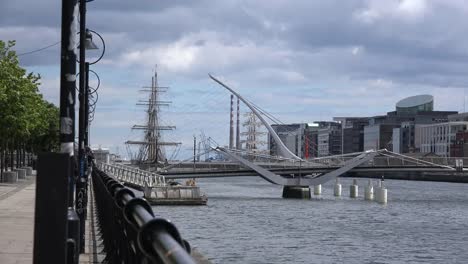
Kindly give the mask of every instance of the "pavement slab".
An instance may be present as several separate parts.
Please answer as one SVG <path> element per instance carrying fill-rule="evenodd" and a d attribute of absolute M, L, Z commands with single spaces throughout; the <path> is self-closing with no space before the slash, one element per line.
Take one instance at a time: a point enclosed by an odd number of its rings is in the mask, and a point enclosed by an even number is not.
<path fill-rule="evenodd" d="M 27 180 L 13 186 L 0 186 L 0 263 L 5 264 L 9 264 L 32 263 L 33 245 L 34 223 L 35 189 L 35 184 L 34 180 Z"/>

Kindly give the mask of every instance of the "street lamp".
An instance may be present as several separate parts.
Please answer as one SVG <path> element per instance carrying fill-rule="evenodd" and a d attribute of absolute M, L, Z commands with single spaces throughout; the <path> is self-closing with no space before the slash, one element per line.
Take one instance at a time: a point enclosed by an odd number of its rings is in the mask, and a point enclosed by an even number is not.
<path fill-rule="evenodd" d="M 88 28 L 87 30 L 86 28 L 85 39 L 85 49 L 88 50 L 95 50 L 99 49 L 97 45 L 93 42 L 92 37 L 92 35 Z"/>
<path fill-rule="evenodd" d="M 80 51 L 79 64 L 80 68 L 79 89 L 79 104 L 78 145 L 78 172 L 76 186 L 76 194 L 75 205 L 76 211 L 80 220 L 80 253 L 84 253 L 85 243 L 84 237 L 85 233 L 85 226 L 86 210 L 88 198 L 87 191 L 89 171 L 87 162 L 86 149 L 84 148 L 88 147 L 89 141 L 89 128 L 90 106 L 89 101 L 90 97 L 89 80 L 90 65 L 94 64 L 101 60 L 105 52 L 105 43 L 102 37 L 96 32 L 86 28 L 85 21 L 86 10 L 85 5 L 86 5 L 85 0 L 81 0 L 80 3 L 82 8 L 80 8 L 80 46 L 79 44 Z M 93 33 L 99 37 L 102 43 L 102 51 L 100 56 L 95 60 L 91 62 L 86 62 L 86 50 L 96 50 L 100 48 L 93 41 Z M 91 94 L 91 98 L 96 98 L 96 101 L 92 103 L 93 109 L 92 113 L 94 114 L 94 109 L 97 98 L 97 94 L 96 92 L 99 87 L 98 85 Z M 93 70 L 92 72 L 97 76 L 97 75 Z M 99 83 L 101 83 L 98 76 Z"/>

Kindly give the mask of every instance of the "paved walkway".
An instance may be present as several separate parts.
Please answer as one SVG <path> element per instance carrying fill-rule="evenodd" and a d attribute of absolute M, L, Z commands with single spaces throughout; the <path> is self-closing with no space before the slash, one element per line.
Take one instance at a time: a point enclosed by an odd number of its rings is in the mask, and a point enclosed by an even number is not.
<path fill-rule="evenodd" d="M 35 177 L 28 180 L 22 181 L 17 184 L 0 184 L 0 263 L 4 264 L 23 263 L 32 263 L 33 244 L 35 193 Z"/>
<path fill-rule="evenodd" d="M 34 218 L 35 196 L 35 176 L 27 180 L 23 180 L 15 184 L 8 184 L 0 183 L 0 264 L 15 264 L 32 263 L 33 256 Z M 102 251 L 102 246 L 95 234 L 96 230 L 95 225 L 96 221 L 94 204 L 91 197 L 88 206 L 88 218 L 86 224 L 86 242 L 85 253 L 80 255 L 80 263 L 101 263 L 105 256 L 104 254 L 96 253 Z M 197 263 L 211 263 L 199 253 L 195 251 L 193 255 Z"/>

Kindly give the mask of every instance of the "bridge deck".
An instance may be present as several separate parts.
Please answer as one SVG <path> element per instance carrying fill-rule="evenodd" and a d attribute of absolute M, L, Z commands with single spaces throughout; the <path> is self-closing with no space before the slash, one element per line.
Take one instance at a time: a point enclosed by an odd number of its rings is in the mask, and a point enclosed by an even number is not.
<path fill-rule="evenodd" d="M 202 169 L 187 171 L 189 170 L 179 170 L 175 169 L 170 171 L 162 173 L 167 179 L 199 178 L 231 177 L 248 176 L 258 176 L 258 173 L 250 169 L 233 170 L 213 169 Z M 457 173 L 459 172 L 438 167 L 405 166 L 362 166 L 353 168 L 348 172 L 358 173 L 369 172 L 373 172 L 377 174 L 390 173 L 425 172 L 423 173 L 432 172 L 436 172 L 451 174 Z M 317 173 L 326 173 L 338 169 L 339 167 L 334 166 L 332 167 L 304 167 L 299 169 L 297 168 L 278 168 L 270 169 L 270 171 L 280 175 L 289 175 L 298 174 L 307 175 Z"/>

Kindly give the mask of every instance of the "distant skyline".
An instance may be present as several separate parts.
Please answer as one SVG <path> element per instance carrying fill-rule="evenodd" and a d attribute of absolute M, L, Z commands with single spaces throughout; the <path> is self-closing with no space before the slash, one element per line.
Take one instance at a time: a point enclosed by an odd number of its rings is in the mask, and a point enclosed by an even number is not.
<path fill-rule="evenodd" d="M 465 90 L 468 85 L 468 30 L 464 22 L 468 13 L 468 2 L 461 0 L 407 0 L 247 1 L 184 1 L 178 0 L 152 1 L 148 0 L 132 1 L 96 0 L 88 3 L 87 23 L 89 28 L 99 32 L 106 40 L 106 55 L 102 61 L 91 68 L 99 74 L 102 83 L 99 93 L 99 100 L 91 132 L 91 143 L 125 154 L 124 141 L 138 136 L 129 129 L 134 124 L 144 120 L 143 109 L 134 105 L 144 95 L 137 90 L 150 84 L 152 72 L 157 64 L 160 84 L 172 87 L 165 98 L 174 102 L 170 108 L 164 109 L 164 123 L 177 125 L 177 132 L 167 136 L 170 140 L 183 142 L 182 153 L 188 155 L 192 146 L 193 135 L 203 131 L 221 144 L 227 145 L 229 132 L 229 95 L 208 78 L 208 72 L 226 81 L 241 94 L 287 123 L 310 122 L 318 120 L 331 120 L 335 116 L 368 116 L 384 114 L 394 110 L 396 102 L 406 97 L 421 94 L 434 95 L 434 110 L 464 111 Z M 0 2 L 0 40 L 17 40 L 16 51 L 21 53 L 47 46 L 60 40 L 61 0 L 47 0 L 41 1 L 8 0 Z M 58 105 L 59 85 L 59 45 L 40 52 L 21 56 L 20 63 L 29 70 L 41 74 L 42 82 L 40 89 L 48 100 Z"/>

